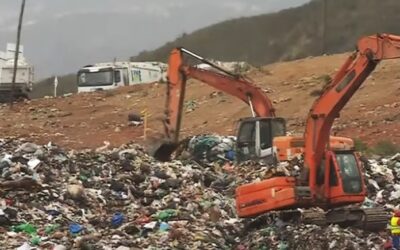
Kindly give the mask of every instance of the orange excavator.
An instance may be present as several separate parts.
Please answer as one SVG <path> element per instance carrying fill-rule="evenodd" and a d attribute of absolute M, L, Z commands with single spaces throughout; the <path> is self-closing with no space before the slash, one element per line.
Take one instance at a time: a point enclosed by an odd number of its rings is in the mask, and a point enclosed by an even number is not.
<path fill-rule="evenodd" d="M 328 145 L 331 128 L 335 118 L 339 117 L 339 113 L 381 60 L 400 58 L 400 37 L 388 34 L 379 34 L 361 38 L 357 45 L 357 50 L 349 57 L 328 86 L 324 90 L 322 94 L 314 103 L 308 115 L 304 137 L 304 165 L 301 177 L 276 177 L 240 186 L 236 190 L 236 208 L 240 217 L 269 216 L 278 216 L 296 211 L 300 208 L 320 207 L 326 210 L 324 211 L 306 213 L 303 220 L 358 226 L 371 230 L 379 230 L 386 227 L 388 216 L 382 208 L 362 208 L 359 204 L 363 202 L 366 196 L 366 190 L 360 161 L 356 152 L 351 148 L 333 148 Z M 256 126 L 258 136 L 267 132 Z M 287 136 L 283 138 L 276 137 L 275 140 L 287 140 Z M 255 140 L 256 145 L 261 140 Z"/>
<path fill-rule="evenodd" d="M 275 110 L 269 98 L 264 94 L 263 90 L 257 87 L 245 79 L 243 76 L 234 74 L 222 68 L 208 60 L 184 48 L 176 48 L 171 51 L 168 63 L 168 78 L 166 108 L 166 118 L 164 122 L 165 132 L 167 140 L 160 145 L 154 154 L 155 158 L 164 161 L 169 160 L 171 155 L 176 149 L 179 143 L 179 135 L 182 117 L 186 86 L 186 82 L 188 78 L 196 79 L 222 91 L 238 98 L 250 106 L 252 117 L 240 119 L 240 130 L 248 130 L 253 128 L 252 125 L 261 122 L 265 133 L 261 135 L 262 141 L 262 148 L 257 149 L 261 152 L 255 152 L 256 148 L 249 144 L 251 140 L 248 137 L 248 133 L 243 133 L 243 137 L 240 141 L 239 147 L 243 151 L 237 155 L 242 160 L 246 160 L 256 156 L 258 158 L 269 157 L 273 155 L 272 145 L 273 137 L 286 135 L 286 127 L 284 118 L 275 117 Z M 202 69 L 188 64 L 184 62 L 184 54 L 200 61 L 212 67 L 215 71 Z M 255 137 L 254 132 L 250 137 Z"/>

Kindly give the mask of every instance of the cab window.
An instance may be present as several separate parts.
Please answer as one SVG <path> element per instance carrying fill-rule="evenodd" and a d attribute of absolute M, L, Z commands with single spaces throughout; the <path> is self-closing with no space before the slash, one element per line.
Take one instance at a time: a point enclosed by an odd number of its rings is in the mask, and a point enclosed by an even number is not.
<path fill-rule="evenodd" d="M 238 136 L 238 142 L 248 143 L 251 142 L 255 142 L 255 123 L 253 122 L 246 122 L 242 124 L 240 128 L 240 132 Z"/>
<path fill-rule="evenodd" d="M 115 70 L 114 73 L 114 77 L 115 83 L 119 83 L 121 80 L 120 71 L 119 70 Z"/>
<path fill-rule="evenodd" d="M 272 147 L 272 142 L 270 126 L 271 123 L 268 121 L 262 121 L 261 119 L 260 124 L 260 148 L 264 150 Z"/>
<path fill-rule="evenodd" d="M 350 153 L 345 153 L 347 154 L 337 154 L 336 157 L 337 164 L 338 164 L 341 172 L 341 176 L 343 181 L 343 188 L 346 193 L 358 193 L 362 191 L 361 180 L 361 178 L 357 163 L 357 162 L 354 155 Z"/>
<path fill-rule="evenodd" d="M 251 159 L 251 158 L 255 157 L 255 122 L 245 122 L 240 125 L 237 141 L 238 153 L 237 157 L 239 161 L 243 161 Z"/>
<path fill-rule="evenodd" d="M 272 125 L 272 135 L 273 137 L 280 136 L 285 136 L 286 134 L 286 130 L 284 122 L 279 122 L 275 120 L 271 123 Z"/>
<path fill-rule="evenodd" d="M 330 161 L 330 165 L 329 169 L 330 173 L 329 174 L 329 179 L 330 177 L 329 182 L 330 186 L 336 186 L 338 185 L 337 181 L 337 177 L 335 169 L 335 166 L 333 161 L 331 157 Z"/>

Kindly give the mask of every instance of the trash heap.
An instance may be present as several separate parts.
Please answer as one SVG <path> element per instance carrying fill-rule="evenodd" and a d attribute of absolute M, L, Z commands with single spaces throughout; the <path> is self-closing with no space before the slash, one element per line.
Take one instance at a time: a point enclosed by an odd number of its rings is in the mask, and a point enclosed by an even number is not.
<path fill-rule="evenodd" d="M 182 149 L 179 154 L 178 158 L 183 159 L 191 159 L 195 161 L 200 164 L 204 165 L 217 163 L 218 164 L 222 164 L 231 161 L 235 160 L 235 151 L 236 137 L 232 136 L 222 136 L 214 134 L 202 134 L 184 139 L 182 145 Z"/>
<path fill-rule="evenodd" d="M 289 161 L 280 162 L 275 166 L 263 164 L 259 162 L 255 161 L 246 161 L 239 164 L 237 168 L 235 168 L 236 175 L 240 178 L 237 179 L 240 180 L 241 184 L 249 183 L 275 177 L 284 176 L 289 176 L 296 177 L 300 176 L 301 168 L 304 163 L 302 157 L 298 156 L 299 157 L 294 157 Z"/>
<path fill-rule="evenodd" d="M 383 206 L 389 209 L 400 208 L 400 153 L 399 153 L 389 158 L 364 159 L 365 174 L 369 197 L 364 203 L 364 205 L 370 207 L 379 206 Z"/>
<path fill-rule="evenodd" d="M 385 243 L 385 237 L 375 233 L 364 232 L 363 230 L 352 228 L 341 228 L 336 225 L 331 225 L 326 227 L 322 227 L 315 225 L 289 225 L 282 228 L 277 227 L 266 227 L 246 236 L 242 243 L 242 245 L 247 247 L 242 249 L 277 249 L 281 250 L 286 249 L 295 249 L 300 250 L 304 249 L 315 250 L 329 249 L 336 250 L 349 249 L 356 250 L 363 249 L 368 250 L 373 249 L 377 250 L 382 249 Z"/>
<path fill-rule="evenodd" d="M 140 145 L 129 144 L 113 149 L 104 149 L 81 151 L 66 151 L 51 143 L 41 146 L 19 139 L 8 138 L 0 140 L 0 245 L 6 249 L 201 249 L 381 249 L 387 236 L 362 231 L 352 228 L 345 229 L 333 226 L 323 228 L 313 225 L 287 225 L 278 222 L 250 229 L 246 228 L 248 220 L 236 218 L 234 192 L 237 185 L 269 177 L 272 170 L 273 175 L 290 175 L 297 174 L 299 166 L 293 163 L 282 163 L 279 172 L 266 166 L 248 164 L 247 166 L 226 168 L 228 161 L 203 165 L 190 159 L 161 163 L 148 156 Z M 373 178 L 386 172 L 385 167 L 391 169 L 390 165 L 384 165 L 380 168 L 375 168 L 372 160 L 367 173 Z M 373 202 L 381 191 L 376 191 L 370 198 Z M 384 185 L 396 185 L 394 179 Z M 383 199 L 390 198 L 383 192 Z M 379 187 L 383 190 L 388 187 Z"/>
<path fill-rule="evenodd" d="M 149 249 L 155 247 L 161 249 L 221 249 L 238 244 L 241 227 L 240 220 L 236 219 L 233 197 L 224 194 L 234 192 L 233 178 L 227 178 L 225 173 L 207 169 L 196 163 L 183 165 L 180 161 L 161 163 L 146 155 L 142 147 L 134 144 L 124 145 L 118 149 L 74 152 L 67 152 L 52 144 L 42 146 L 16 139 L 5 139 L 0 141 L 0 210 L 0 242 L 8 249 L 30 249 L 30 246 L 52 249 L 56 246 L 60 249 Z"/>

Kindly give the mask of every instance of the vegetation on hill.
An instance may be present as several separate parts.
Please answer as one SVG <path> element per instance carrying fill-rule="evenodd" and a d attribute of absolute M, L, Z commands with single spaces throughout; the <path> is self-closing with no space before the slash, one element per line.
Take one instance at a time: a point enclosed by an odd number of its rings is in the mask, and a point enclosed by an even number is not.
<path fill-rule="evenodd" d="M 54 94 L 54 77 L 50 77 L 34 84 L 33 89 L 33 90 L 30 94 L 30 98 L 34 99 L 35 98 L 40 98 L 46 96 L 53 96 Z M 75 74 L 70 74 L 64 76 L 58 77 L 57 96 L 63 95 L 69 93 L 77 93 L 76 76 Z"/>
<path fill-rule="evenodd" d="M 323 26 L 323 0 L 314 0 L 302 6 L 285 10 L 275 13 L 229 20 L 196 31 L 190 34 L 183 34 L 178 38 L 153 51 L 143 51 L 139 55 L 131 57 L 132 61 L 160 60 L 165 61 L 172 47 L 182 46 L 193 50 L 207 57 L 223 60 L 244 60 L 255 65 L 261 65 L 278 61 L 295 59 L 327 53 L 337 53 L 352 50 L 358 38 L 363 35 L 387 32 L 388 33 L 400 33 L 400 16 L 397 12 L 400 8 L 400 0 L 327 0 L 325 48 L 323 52 L 322 32 Z"/>

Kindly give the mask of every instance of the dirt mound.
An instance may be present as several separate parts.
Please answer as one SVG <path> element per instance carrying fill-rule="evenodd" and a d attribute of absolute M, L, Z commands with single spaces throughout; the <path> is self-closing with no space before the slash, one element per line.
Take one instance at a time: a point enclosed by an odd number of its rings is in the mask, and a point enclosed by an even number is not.
<path fill-rule="evenodd" d="M 77 149 L 102 147 L 105 141 L 115 146 L 134 140 L 143 143 L 143 126 L 128 126 L 128 113 L 133 112 L 139 113 L 145 109 L 149 111 L 148 128 L 148 136 L 155 138 L 163 133 L 162 122 L 166 89 L 164 84 L 152 84 L 152 85 L 128 87 L 108 92 L 88 93 L 56 98 L 40 99 L 14 105 L 12 110 L 6 105 L 0 106 L 0 135 L 5 136 L 19 136 L 28 137 L 38 143 L 46 143 L 52 141 L 64 147 Z M 371 144 L 386 138 L 400 145 L 399 121 L 400 93 L 399 74 L 400 62 L 395 60 L 382 62 L 348 104 L 335 124 L 333 132 L 340 135 L 358 138 Z M 247 75 L 258 85 L 263 88 L 274 102 L 279 116 L 287 118 L 289 130 L 299 133 L 303 133 L 305 117 L 319 91 L 345 60 L 347 54 L 309 58 L 290 62 L 271 64 L 251 72 Z M 191 80 L 188 84 L 182 132 L 182 136 L 213 132 L 225 135 L 234 134 L 235 123 L 239 118 L 251 115 L 249 107 L 238 100 L 219 92 L 203 83 Z"/>

